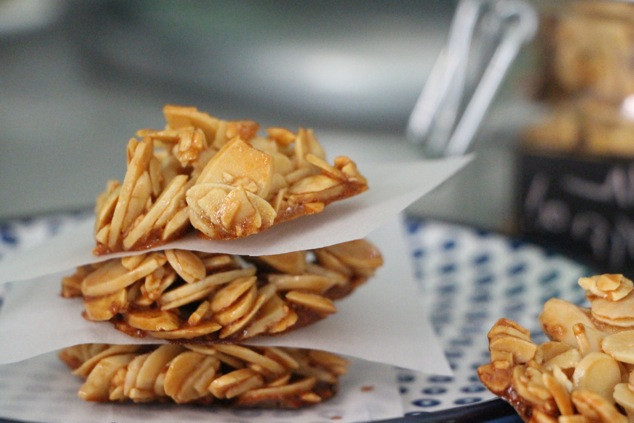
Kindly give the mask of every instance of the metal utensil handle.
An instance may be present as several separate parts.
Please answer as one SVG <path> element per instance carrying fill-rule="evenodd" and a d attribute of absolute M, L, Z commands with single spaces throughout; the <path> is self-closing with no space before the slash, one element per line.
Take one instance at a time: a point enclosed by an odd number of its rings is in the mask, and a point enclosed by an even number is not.
<path fill-rule="evenodd" d="M 440 54 L 409 118 L 407 133 L 411 142 L 424 145 L 425 154 L 432 157 L 465 154 L 471 147 L 477 131 L 501 83 L 523 44 L 534 37 L 538 26 L 537 14 L 529 4 L 522 0 L 461 0 L 453 19 L 447 46 Z M 490 45 L 477 51 L 473 50 L 474 39 L 481 35 Z M 476 84 L 474 88 L 467 83 L 467 76 L 475 65 Z M 491 55 L 479 58 L 477 54 Z M 480 62 L 483 69 L 477 67 Z"/>

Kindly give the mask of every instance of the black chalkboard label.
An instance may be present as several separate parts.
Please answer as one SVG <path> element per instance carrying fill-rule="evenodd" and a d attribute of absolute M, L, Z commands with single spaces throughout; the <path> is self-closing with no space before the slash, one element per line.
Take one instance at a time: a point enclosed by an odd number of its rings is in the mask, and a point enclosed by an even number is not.
<path fill-rule="evenodd" d="M 590 260 L 601 272 L 622 273 L 631 273 L 634 268 L 634 160 L 597 159 L 550 156 L 521 152 L 518 156 L 518 196 L 516 203 L 520 232 L 535 241 L 555 247 L 583 259 Z"/>

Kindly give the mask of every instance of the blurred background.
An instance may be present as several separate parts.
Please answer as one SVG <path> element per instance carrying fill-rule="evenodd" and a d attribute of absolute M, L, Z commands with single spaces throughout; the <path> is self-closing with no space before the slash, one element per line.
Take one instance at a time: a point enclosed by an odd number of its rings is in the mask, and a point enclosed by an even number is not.
<path fill-rule="evenodd" d="M 263 126 L 312 127 L 331 156 L 346 154 L 358 162 L 423 158 L 421 147 L 408 142 L 405 131 L 410 113 L 447 38 L 457 0 L 411 0 L 387 2 L 341 1 L 296 2 L 292 1 L 143 1 L 0 0 L 0 219 L 90 207 L 108 179 L 122 179 L 125 169 L 125 145 L 138 129 L 163 127 L 162 106 L 167 103 L 192 105 L 224 119 L 257 119 Z M 467 169 L 438 190 L 411 207 L 410 213 L 506 231 L 511 224 L 514 168 L 513 150 L 518 129 L 533 113 L 525 96 L 531 81 L 527 48 L 516 59 L 476 138 L 477 159 Z"/>

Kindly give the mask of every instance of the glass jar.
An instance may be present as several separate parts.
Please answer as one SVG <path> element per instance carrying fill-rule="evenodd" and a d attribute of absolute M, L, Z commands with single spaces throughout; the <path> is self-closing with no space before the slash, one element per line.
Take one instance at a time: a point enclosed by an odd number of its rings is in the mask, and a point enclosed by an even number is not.
<path fill-rule="evenodd" d="M 634 3 L 615 1 L 571 1 L 541 6 L 541 30 L 536 42 L 537 80 L 535 96 L 538 101 L 543 103 L 547 111 L 543 119 L 528 128 L 525 134 L 525 147 L 541 150 L 595 156 L 634 156 Z"/>

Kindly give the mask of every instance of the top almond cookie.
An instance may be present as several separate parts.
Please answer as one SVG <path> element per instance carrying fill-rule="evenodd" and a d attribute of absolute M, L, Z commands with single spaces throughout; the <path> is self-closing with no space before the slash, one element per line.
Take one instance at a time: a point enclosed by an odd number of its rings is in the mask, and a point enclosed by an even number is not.
<path fill-rule="evenodd" d="M 130 140 L 127 147 L 127 169 L 123 181 L 109 181 L 106 190 L 97 197 L 95 231 L 97 246 L 94 251 L 98 255 L 112 252 L 140 250 L 163 244 L 191 231 L 197 231 L 201 236 L 217 240 L 241 238 L 261 232 L 276 224 L 303 216 L 321 212 L 327 204 L 356 195 L 368 189 L 367 179 L 360 174 L 354 161 L 345 156 L 336 157 L 332 165 L 326 161 L 325 152 L 310 129 L 301 129 L 296 133 L 284 128 L 266 128 L 266 136 L 258 135 L 259 123 L 252 121 L 225 121 L 191 107 L 166 105 L 163 110 L 167 126 L 162 130 L 142 129 Z"/>

